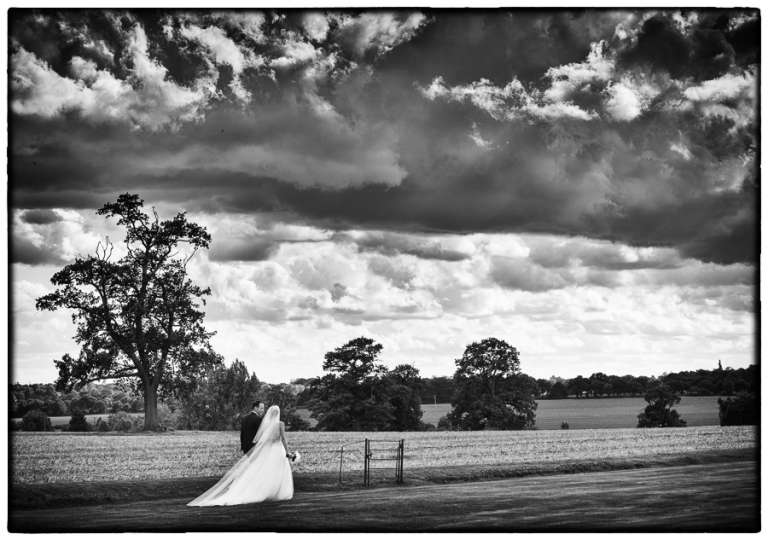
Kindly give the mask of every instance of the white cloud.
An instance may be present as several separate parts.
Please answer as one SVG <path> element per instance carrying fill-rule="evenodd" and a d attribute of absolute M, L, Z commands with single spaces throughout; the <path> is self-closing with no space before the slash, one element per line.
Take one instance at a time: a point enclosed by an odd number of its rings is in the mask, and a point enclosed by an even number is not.
<path fill-rule="evenodd" d="M 670 148 L 673 151 L 678 153 L 687 161 L 691 160 L 693 156 L 688 148 L 684 144 L 673 143 Z"/>
<path fill-rule="evenodd" d="M 311 39 L 317 42 L 325 40 L 330 28 L 329 24 L 324 15 L 318 12 L 307 12 L 302 15 L 302 24 L 305 31 Z"/>
<path fill-rule="evenodd" d="M 411 39 L 420 27 L 427 22 L 426 16 L 418 12 L 403 16 L 395 13 L 385 12 L 367 12 L 355 17 L 336 14 L 331 15 L 339 22 L 338 36 L 341 42 L 347 45 L 356 56 L 361 57 L 369 50 L 374 50 L 379 55 L 385 54 L 393 48 L 402 43 Z"/>
<path fill-rule="evenodd" d="M 133 59 L 134 67 L 128 81 L 119 80 L 106 70 L 98 70 L 93 62 L 75 56 L 69 67 L 76 80 L 59 76 L 43 61 L 21 47 L 12 54 L 11 63 L 14 72 L 11 84 L 11 107 L 15 113 L 23 115 L 38 115 L 50 118 L 69 110 L 79 110 L 86 120 L 94 123 L 113 122 L 127 122 L 134 126 L 157 130 L 167 125 L 176 128 L 182 123 L 200 118 L 207 103 L 209 81 L 199 80 L 193 88 L 182 87 L 166 79 L 167 69 L 149 58 L 147 38 L 142 27 L 137 25 L 129 36 L 128 55 Z"/>
<path fill-rule="evenodd" d="M 321 53 L 312 44 L 300 41 L 288 40 L 280 47 L 282 56 L 272 60 L 270 66 L 278 68 L 284 68 L 309 63 L 318 58 Z"/>
<path fill-rule="evenodd" d="M 572 93 L 587 89 L 589 85 L 599 82 L 604 83 L 610 80 L 614 71 L 614 60 L 605 57 L 606 43 L 602 41 L 592 44 L 586 61 L 582 63 L 575 63 L 549 68 L 545 75 L 552 80 L 551 87 L 544 92 L 545 97 L 556 102 L 564 101 L 571 97 Z"/>
<path fill-rule="evenodd" d="M 423 96 L 428 99 L 434 100 L 438 97 L 447 96 L 449 100 L 461 102 L 467 100 L 480 109 L 486 112 L 496 120 L 510 120 L 526 115 L 544 120 L 554 120 L 565 118 L 588 120 L 595 117 L 594 113 L 584 110 L 570 102 L 554 102 L 544 98 L 538 90 L 534 89 L 527 91 L 516 77 L 503 88 L 494 85 L 486 78 L 467 85 L 459 85 L 451 88 L 446 87 L 442 78 L 437 76 L 427 88 L 418 87 Z"/>
<path fill-rule="evenodd" d="M 689 100 L 697 102 L 722 102 L 728 100 L 739 98 L 747 98 L 754 99 L 756 96 L 756 81 L 754 75 L 748 72 L 742 75 L 726 74 L 720 78 L 706 81 L 698 86 L 692 86 L 685 89 L 683 93 Z"/>
<path fill-rule="evenodd" d="M 606 110 L 614 120 L 623 121 L 629 121 L 634 119 L 643 112 L 643 107 L 639 96 L 629 87 L 621 83 L 617 83 L 609 87 L 607 92 L 610 97 L 605 104 Z"/>
<path fill-rule="evenodd" d="M 493 146 L 492 142 L 484 140 L 481 135 L 479 128 L 476 123 L 472 122 L 472 130 L 468 136 L 478 147 L 485 148 L 489 148 Z"/>
<path fill-rule="evenodd" d="M 196 41 L 205 47 L 210 52 L 213 64 L 227 65 L 231 67 L 233 72 L 233 78 L 229 85 L 235 95 L 242 101 L 247 103 L 251 98 L 251 93 L 243 86 L 240 77 L 244 70 L 249 67 L 257 68 L 263 64 L 264 60 L 249 50 L 243 49 L 233 41 L 229 39 L 223 29 L 213 26 L 202 28 L 193 24 L 181 26 L 180 34 L 187 39 Z"/>

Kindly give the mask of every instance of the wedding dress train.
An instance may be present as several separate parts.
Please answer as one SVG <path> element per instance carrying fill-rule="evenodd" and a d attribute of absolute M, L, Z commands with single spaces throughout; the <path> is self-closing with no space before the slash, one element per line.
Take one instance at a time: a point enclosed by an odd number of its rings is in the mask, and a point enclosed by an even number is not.
<path fill-rule="evenodd" d="M 233 505 L 291 499 L 293 495 L 293 484 L 292 473 L 280 435 L 279 410 L 278 406 L 272 406 L 267 412 L 254 440 L 257 444 L 228 471 L 216 485 L 191 502 L 186 506 L 216 506 Z"/>

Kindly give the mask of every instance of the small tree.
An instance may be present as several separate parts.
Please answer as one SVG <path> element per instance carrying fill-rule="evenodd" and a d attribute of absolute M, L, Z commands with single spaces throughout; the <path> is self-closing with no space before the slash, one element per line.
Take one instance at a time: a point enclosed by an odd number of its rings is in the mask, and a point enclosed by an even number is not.
<path fill-rule="evenodd" d="M 759 405 L 756 396 L 750 393 L 742 392 L 736 394 L 733 398 L 730 397 L 725 400 L 718 398 L 720 426 L 751 425 L 759 425 Z"/>
<path fill-rule="evenodd" d="M 187 264 L 198 249 L 208 248 L 211 238 L 204 228 L 187 220 L 183 212 L 171 220 L 161 222 L 155 212 L 153 220 L 141 210 L 143 203 L 138 196 L 125 193 L 119 196 L 116 203 L 107 203 L 96 214 L 108 217 L 118 217 L 118 224 L 126 228 L 125 244 L 127 255 L 118 261 L 111 260 L 114 246 L 107 239 L 105 245 L 98 244 L 95 254 L 84 259 L 78 258 L 53 276 L 51 282 L 59 288 L 54 292 L 37 299 L 37 310 L 69 309 L 77 326 L 75 339 L 82 349 L 76 359 L 66 354 L 59 360 L 54 360 L 59 373 L 55 388 L 64 391 L 96 381 L 113 379 L 144 395 L 145 430 L 157 429 L 157 396 L 172 394 L 177 383 L 206 369 L 220 359 L 210 350 L 209 339 L 213 334 L 205 331 L 202 322 L 204 315 L 198 305 L 211 290 L 194 286 L 187 277 Z M 191 253 L 179 259 L 176 250 L 180 244 L 189 244 Z"/>
<path fill-rule="evenodd" d="M 467 346 L 461 359 L 456 360 L 457 369 L 454 375 L 457 390 L 451 401 L 453 408 L 448 416 L 454 428 L 465 430 L 500 429 L 505 430 L 529 427 L 535 425 L 535 413 L 537 406 L 534 397 L 538 392 L 538 386 L 534 378 L 520 373 L 518 350 L 503 341 L 492 337 Z"/>
<path fill-rule="evenodd" d="M 681 401 L 681 397 L 673 393 L 669 387 L 663 384 L 660 384 L 649 389 L 644 396 L 645 401 L 649 404 L 638 416 L 638 423 L 637 427 L 641 428 L 654 427 L 686 427 L 686 422 L 680 418 L 679 412 L 671 408 Z"/>
<path fill-rule="evenodd" d="M 35 409 L 26 413 L 22 419 L 21 424 L 21 431 L 53 431 L 53 428 L 47 415 L 39 409 Z"/>

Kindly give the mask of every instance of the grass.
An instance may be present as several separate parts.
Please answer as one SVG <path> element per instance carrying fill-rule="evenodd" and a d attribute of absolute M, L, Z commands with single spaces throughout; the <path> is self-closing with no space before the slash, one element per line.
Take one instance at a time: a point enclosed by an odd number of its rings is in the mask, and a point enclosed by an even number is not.
<path fill-rule="evenodd" d="M 78 510 L 60 507 L 42 507 L 21 511 L 11 506 L 8 527 L 13 532 L 273 531 L 329 532 L 334 531 L 398 532 L 419 531 L 447 532 L 451 531 L 610 532 L 646 531 L 651 532 L 757 532 L 760 527 L 759 500 L 759 476 L 754 458 L 749 461 L 710 462 L 694 465 L 635 470 L 609 470 L 587 474 L 530 476 L 483 483 L 437 484 L 390 486 L 371 489 L 336 490 L 332 492 L 299 490 L 302 475 L 296 475 L 297 489 L 293 500 L 231 507 L 191 508 L 184 506 L 216 479 L 199 484 L 164 481 L 143 482 L 144 492 L 138 491 L 137 484 L 104 483 L 95 506 Z M 133 488 L 137 496 L 131 500 L 118 497 Z M 70 484 L 59 488 L 69 493 L 78 492 L 77 485 Z M 164 490 L 167 497 L 159 499 L 154 495 Z"/>
<path fill-rule="evenodd" d="M 634 398 L 616 398 L 545 400 L 538 401 L 535 428 L 541 430 L 560 429 L 562 422 L 567 422 L 570 429 L 621 428 L 634 428 L 637 424 L 637 415 L 648 405 L 642 397 Z M 675 408 L 690 427 L 719 425 L 719 409 L 717 403 L 718 396 L 684 396 Z M 450 404 L 422 404 L 423 415 L 421 421 L 437 426 L 439 419 L 451 410 Z"/>
<path fill-rule="evenodd" d="M 301 451 L 303 458 L 294 471 L 298 473 L 331 473 L 339 471 L 339 448 L 345 444 L 359 442 L 366 438 L 393 441 L 405 438 L 405 469 L 455 466 L 481 466 L 499 464 L 551 463 L 571 460 L 648 459 L 660 456 L 680 456 L 703 451 L 726 451 L 757 448 L 757 429 L 751 426 L 741 427 L 704 426 L 678 429 L 632 429 L 459 432 L 361 433 L 288 432 L 289 447 Z M 11 434 L 11 480 L 13 484 L 29 484 L 220 476 L 240 458 L 238 432 L 176 432 L 150 434 L 90 433 L 33 433 L 15 432 Z M 362 470 L 362 444 L 351 444 L 344 452 L 345 471 Z"/>

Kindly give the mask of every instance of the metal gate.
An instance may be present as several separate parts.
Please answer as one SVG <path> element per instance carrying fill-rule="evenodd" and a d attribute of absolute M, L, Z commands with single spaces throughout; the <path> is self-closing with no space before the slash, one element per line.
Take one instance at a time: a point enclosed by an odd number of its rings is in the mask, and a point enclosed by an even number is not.
<path fill-rule="evenodd" d="M 403 480 L 404 440 L 392 441 L 373 440 L 365 439 L 365 440 L 346 444 L 341 446 L 340 454 L 339 483 L 343 483 L 343 478 L 344 450 L 345 446 L 356 445 L 364 442 L 363 465 L 363 482 L 365 486 L 369 486 L 370 482 L 371 470 L 380 470 L 385 469 L 394 470 L 396 483 L 401 484 Z M 395 462 L 387 466 L 381 466 L 381 462 Z"/>
<path fill-rule="evenodd" d="M 364 486 L 370 486 L 370 471 L 373 469 L 394 469 L 395 473 L 396 483 L 401 484 L 403 479 L 404 440 L 394 441 L 382 441 L 365 439 Z M 379 462 L 385 461 L 394 461 L 394 466 L 374 466 Z M 371 462 L 374 462 L 373 466 Z"/>

